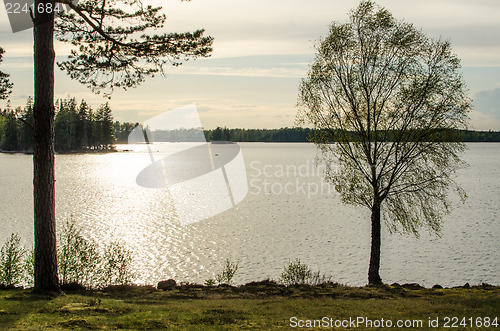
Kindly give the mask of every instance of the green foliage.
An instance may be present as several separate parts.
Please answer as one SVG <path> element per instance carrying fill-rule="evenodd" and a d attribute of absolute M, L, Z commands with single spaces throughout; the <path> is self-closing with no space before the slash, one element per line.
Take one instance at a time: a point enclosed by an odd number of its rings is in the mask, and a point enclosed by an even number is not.
<path fill-rule="evenodd" d="M 119 242 L 113 242 L 105 247 L 103 255 L 103 268 L 102 272 L 103 282 L 104 285 L 124 285 L 130 283 L 133 275 L 131 270 L 132 256 L 132 252 L 123 247 Z"/>
<path fill-rule="evenodd" d="M 77 110 L 76 102 L 75 98 L 65 100 L 58 100 L 56 103 L 56 116 L 54 122 L 55 140 L 54 142 L 56 150 L 61 151 L 68 151 L 75 150 L 77 145 L 79 145 L 76 140 L 76 132 Z"/>
<path fill-rule="evenodd" d="M 54 145 L 56 151 L 61 152 L 96 150 L 106 150 L 113 149 L 115 141 L 115 129 L 119 131 L 123 141 L 123 137 L 127 138 L 129 133 L 133 128 L 131 123 L 118 124 L 114 123 L 111 109 L 108 103 L 101 105 L 95 113 L 83 99 L 78 107 L 75 98 L 57 100 L 55 107 L 56 114 L 54 122 Z M 33 151 L 33 98 L 29 97 L 24 107 L 18 107 L 14 110 L 9 107 L 0 112 L 0 149 L 11 151 Z"/>
<path fill-rule="evenodd" d="M 430 39 L 411 24 L 395 19 L 388 10 L 376 6 L 374 2 L 365 0 L 349 13 L 349 22 L 343 24 L 333 23 L 330 28 L 329 35 L 318 43 L 316 56 L 307 77 L 302 80 L 299 91 L 299 111 L 296 124 L 310 124 L 323 137 L 313 139 L 323 153 L 323 160 L 327 165 L 327 179 L 338 189 L 343 202 L 381 210 L 390 230 L 418 235 L 419 228 L 426 226 L 439 234 L 442 216 L 449 212 L 449 202 L 446 193 L 451 187 L 463 198 L 463 192 L 451 177 L 456 170 L 465 165 L 459 159 L 466 146 L 455 138 L 455 133 L 467 127 L 470 102 L 460 70 L 460 61 L 452 52 L 449 41 Z"/>
<path fill-rule="evenodd" d="M 33 131 L 34 116 L 33 111 L 34 101 L 32 97 L 28 97 L 28 98 L 24 107 L 18 114 L 20 118 L 20 139 L 19 146 L 21 150 L 26 151 L 32 151 L 33 149 L 34 138 Z"/>
<path fill-rule="evenodd" d="M 34 247 L 31 247 L 31 249 L 24 250 L 26 251 L 25 258 L 23 262 L 23 268 L 24 272 L 23 283 L 28 287 L 30 287 L 34 286 L 34 272 L 35 256 L 35 252 Z"/>
<path fill-rule="evenodd" d="M 215 282 L 216 280 L 218 284 L 226 284 L 231 285 L 232 283 L 233 278 L 238 269 L 239 265 L 240 264 L 231 262 L 229 258 L 227 258 L 222 269 L 215 277 Z"/>
<path fill-rule="evenodd" d="M 212 49 L 213 38 L 203 36 L 204 30 L 200 29 L 193 32 L 161 34 L 155 31 L 163 28 L 167 16 L 161 12 L 162 7 L 145 6 L 140 1 L 100 0 L 81 0 L 76 4 L 68 3 L 72 10 L 58 16 L 55 24 L 56 38 L 60 41 L 70 43 L 74 46 L 67 60 L 57 63 L 59 68 L 67 72 L 71 78 L 76 80 L 90 88 L 97 93 L 103 91 L 109 95 L 117 86 L 126 89 L 137 86 L 144 81 L 146 77 L 152 77 L 156 74 L 164 74 L 166 64 L 178 65 L 184 60 L 210 56 Z"/>
<path fill-rule="evenodd" d="M 284 268 L 281 275 L 280 280 L 283 284 L 288 286 L 293 285 L 317 285 L 329 282 L 331 278 L 324 275 L 321 275 L 320 271 L 314 272 L 305 264 L 301 262 L 298 258 L 294 262 L 290 261 Z"/>
<path fill-rule="evenodd" d="M 116 139 L 116 143 L 123 144 L 127 144 L 129 135 L 136 126 L 140 124 L 136 123 L 132 123 L 126 122 L 122 123 L 116 120 L 113 124 L 114 130 L 114 134 Z"/>
<path fill-rule="evenodd" d="M 7 98 L 11 92 L 12 87 L 13 85 L 9 80 L 8 78 L 10 75 L 0 71 L 0 100 L 3 100 Z M 3 60 L 3 55 L 5 51 L 1 46 L 0 48 L 0 64 Z"/>
<path fill-rule="evenodd" d="M 310 134 L 311 130 L 307 128 L 292 128 L 268 129 L 241 129 L 237 128 L 233 129 L 218 127 L 216 129 L 210 130 L 204 130 L 205 137 L 207 141 L 215 141 L 220 140 L 224 141 L 245 142 L 307 142 Z M 156 130 L 151 132 L 154 141 L 162 142 L 161 141 L 175 142 L 192 141 L 193 137 L 198 137 L 196 129 L 178 129 L 176 130 Z"/>
<path fill-rule="evenodd" d="M 0 148 L 11 151 L 17 151 L 19 148 L 19 124 L 17 120 L 16 113 L 13 109 L 7 108 L 2 113 L 3 121 L 1 122 L 2 126 L 0 138 Z"/>
<path fill-rule="evenodd" d="M 81 234 L 81 230 L 77 228 L 73 222 L 67 222 L 63 227 L 62 231 L 59 237 L 58 264 L 61 284 L 77 283 L 89 288 L 99 284 L 100 267 L 102 258 L 99 253 L 98 245 L 92 241 L 84 238 Z"/>
<path fill-rule="evenodd" d="M 2 111 L 0 111 L 0 149 L 11 151 L 30 151 L 33 147 L 33 131 L 32 127 L 33 119 L 33 99 L 29 97 L 24 108 L 18 107 L 14 110 L 10 107 L 10 103 L 8 102 L 7 107 Z"/>
<path fill-rule="evenodd" d="M 216 282 L 215 279 L 211 278 L 206 280 L 205 279 L 204 285 L 209 287 L 211 286 L 215 286 Z"/>
<path fill-rule="evenodd" d="M 78 107 L 75 98 L 66 99 L 58 100 L 56 104 L 56 115 L 54 123 L 55 129 L 55 147 L 57 151 L 75 151 L 91 149 L 96 150 L 107 150 L 112 148 L 115 141 L 115 137 L 112 112 L 108 103 L 101 105 L 95 113 L 83 99 Z"/>
<path fill-rule="evenodd" d="M 104 247 L 100 247 L 95 241 L 86 238 L 82 236 L 81 231 L 73 222 L 67 222 L 64 226 L 60 236 L 58 251 L 58 262 L 61 284 L 77 283 L 89 288 L 104 287 L 104 286 L 129 284 L 133 277 L 131 269 L 132 259 L 132 252 L 128 250 L 122 245 L 117 242 L 113 242 Z"/>
<path fill-rule="evenodd" d="M 105 149 L 109 149 L 113 144 L 115 140 L 113 122 L 113 117 L 108 103 L 105 103 L 98 108 L 95 119 L 96 121 L 96 128 L 97 134 L 99 138 L 99 147 Z"/>
<path fill-rule="evenodd" d="M 306 264 L 301 263 L 300 259 L 297 258 L 294 262 L 290 261 L 284 268 L 281 275 L 280 280 L 282 283 L 288 286 L 291 285 L 295 285 L 306 284 L 310 278 L 312 274 L 312 272 Z"/>
<path fill-rule="evenodd" d="M 452 53 L 450 41 L 430 39 L 411 24 L 395 19 L 387 9 L 378 7 L 372 0 L 364 0 L 350 12 L 348 23 L 332 23 L 328 36 L 318 43 L 316 56 L 307 76 L 300 84 L 297 123 L 313 125 L 316 134 L 312 138 L 322 153 L 323 161 L 326 165 L 326 179 L 334 185 L 343 202 L 370 208 L 372 228 L 369 284 L 382 283 L 379 273 L 381 238 L 381 219 L 385 220 L 390 231 L 418 235 L 421 227 L 426 226 L 439 236 L 441 229 L 442 216 L 449 213 L 450 201 L 447 194 L 451 188 L 464 200 L 466 195 L 453 179 L 455 171 L 466 165 L 459 159 L 467 146 L 456 140 L 455 132 L 467 128 L 471 102 L 461 74 L 460 60 Z"/>
<path fill-rule="evenodd" d="M 500 142 L 500 131 L 477 131 L 465 130 L 459 132 L 459 136 L 461 141 L 468 142 Z"/>
<path fill-rule="evenodd" d="M 24 274 L 24 267 L 23 260 L 26 254 L 25 250 L 20 246 L 20 237 L 16 234 L 11 234 L 11 235 L 5 244 L 1 247 L 0 252 L 0 282 L 6 285 L 13 285 L 15 286 L 22 282 Z"/>
<path fill-rule="evenodd" d="M 88 288 L 100 288 L 111 285 L 121 285 L 130 284 L 133 277 L 132 268 L 132 252 L 117 242 L 113 242 L 104 247 L 100 247 L 95 241 L 85 238 L 75 223 L 71 221 L 64 224 L 59 236 L 58 259 L 59 278 L 62 285 L 76 283 Z M 12 234 L 1 248 L 0 253 L 0 283 L 6 285 L 17 285 L 34 286 L 34 248 L 28 250 L 20 246 L 20 237 L 16 234 Z"/>

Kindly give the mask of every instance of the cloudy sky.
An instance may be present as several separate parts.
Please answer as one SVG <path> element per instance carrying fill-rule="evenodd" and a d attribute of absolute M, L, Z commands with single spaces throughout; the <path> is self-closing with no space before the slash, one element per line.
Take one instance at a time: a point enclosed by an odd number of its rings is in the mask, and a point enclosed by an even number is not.
<path fill-rule="evenodd" d="M 293 125 L 296 112 L 297 87 L 313 58 L 315 41 L 327 34 L 331 21 L 346 22 L 348 10 L 358 5 L 359 0 L 264 0 L 242 1 L 218 0 L 196 0 L 181 2 L 177 0 L 149 1 L 143 3 L 161 4 L 167 16 L 166 32 L 182 32 L 202 28 L 215 39 L 213 57 L 189 62 L 179 67 L 171 67 L 166 78 L 157 77 L 144 83 L 140 87 L 125 92 L 116 90 L 109 101 L 116 119 L 121 121 L 140 122 L 170 109 L 193 103 L 197 105 L 203 125 L 207 128 L 221 126 L 251 128 L 276 128 Z M 395 17 L 412 23 L 423 30 L 427 35 L 451 40 L 454 51 L 462 61 L 463 74 L 475 107 L 471 117 L 471 128 L 478 130 L 500 130 L 500 19 L 500 0 L 378 0 L 377 3 L 389 9 Z M 11 74 L 11 81 L 15 84 L 11 100 L 14 106 L 23 105 L 28 95 L 33 95 L 32 62 L 32 30 L 27 30 L 13 34 L 4 8 L 0 12 L 0 44 L 6 51 L 1 70 Z M 87 100 L 95 109 L 107 100 L 93 94 L 79 83 L 72 81 L 61 71 L 56 72 L 56 98 L 64 98 L 69 96 Z M 62 59 L 68 52 L 67 45 L 57 44 L 57 59 Z"/>

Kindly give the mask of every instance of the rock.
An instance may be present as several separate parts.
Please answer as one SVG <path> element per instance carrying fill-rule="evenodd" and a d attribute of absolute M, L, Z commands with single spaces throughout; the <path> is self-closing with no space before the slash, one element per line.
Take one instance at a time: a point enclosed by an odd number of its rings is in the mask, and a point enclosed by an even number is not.
<path fill-rule="evenodd" d="M 461 287 L 465 289 L 471 288 L 469 283 L 468 282 Z"/>
<path fill-rule="evenodd" d="M 434 289 L 443 289 L 443 286 L 442 286 L 438 284 L 435 285 L 431 287 Z"/>
<path fill-rule="evenodd" d="M 392 283 L 390 286 L 397 288 L 401 288 L 401 285 L 400 284 L 395 282 L 396 283 Z"/>
<path fill-rule="evenodd" d="M 161 281 L 159 282 L 157 286 L 158 289 L 161 290 L 172 290 L 176 288 L 177 286 L 176 281 L 173 279 L 167 279 L 169 280 Z"/>

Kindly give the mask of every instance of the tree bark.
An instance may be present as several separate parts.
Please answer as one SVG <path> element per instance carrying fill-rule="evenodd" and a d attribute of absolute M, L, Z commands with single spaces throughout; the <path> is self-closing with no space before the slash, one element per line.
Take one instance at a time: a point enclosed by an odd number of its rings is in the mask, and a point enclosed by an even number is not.
<path fill-rule="evenodd" d="M 59 291 L 59 285 L 57 269 L 56 236 L 55 209 L 54 147 L 54 64 L 55 60 L 54 41 L 54 12 L 44 9 L 49 7 L 54 8 L 54 1 L 47 1 L 35 0 L 34 39 L 34 138 L 33 155 L 34 177 L 33 183 L 34 187 L 34 222 L 35 254 L 34 279 L 35 290 L 52 291 Z"/>
<path fill-rule="evenodd" d="M 379 274 L 380 264 L 381 240 L 381 206 L 380 202 L 375 199 L 372 207 L 371 222 L 371 248 L 370 261 L 368 275 L 368 280 L 369 284 L 382 284 L 382 280 Z"/>

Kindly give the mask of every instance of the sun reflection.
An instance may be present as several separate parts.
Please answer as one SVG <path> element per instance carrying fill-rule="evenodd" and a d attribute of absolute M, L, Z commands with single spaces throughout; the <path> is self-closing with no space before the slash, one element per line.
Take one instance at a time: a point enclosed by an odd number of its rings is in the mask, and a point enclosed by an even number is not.
<path fill-rule="evenodd" d="M 154 189 L 141 187 L 136 182 L 136 176 L 143 169 L 151 164 L 151 158 L 145 145 L 126 145 L 129 152 L 94 155 L 71 156 L 61 155 L 57 157 L 62 161 L 56 163 L 60 168 L 56 170 L 59 175 L 57 185 L 57 217 L 60 224 L 71 219 L 80 226 L 86 237 L 104 245 L 114 242 L 118 242 L 133 253 L 134 283 L 154 283 L 162 277 L 186 279 L 196 275 L 209 273 L 206 266 L 206 259 L 217 255 L 216 242 L 203 244 L 201 249 L 195 242 L 205 241 L 205 237 L 198 235 L 192 236 L 198 227 L 180 225 L 168 187 Z M 178 144 L 161 144 L 149 146 L 156 160 L 180 150 Z"/>

